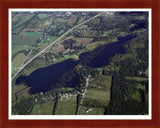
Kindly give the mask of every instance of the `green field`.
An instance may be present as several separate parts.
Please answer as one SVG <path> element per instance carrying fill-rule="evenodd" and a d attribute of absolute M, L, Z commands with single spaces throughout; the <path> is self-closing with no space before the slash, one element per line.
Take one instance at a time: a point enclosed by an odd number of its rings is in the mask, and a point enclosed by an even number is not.
<path fill-rule="evenodd" d="M 100 100 L 109 101 L 110 97 L 110 93 L 108 89 L 108 92 L 103 90 L 93 89 L 89 89 L 86 93 L 85 98 L 97 100 Z"/>
<path fill-rule="evenodd" d="M 89 87 L 97 89 L 96 88 L 98 89 L 96 90 L 101 90 L 106 91 L 104 90 L 109 91 L 110 91 L 111 84 L 112 78 L 111 76 L 104 75 L 100 75 L 98 76 L 91 81 L 89 82 L 89 86 L 87 87 L 91 88 Z"/>
<path fill-rule="evenodd" d="M 12 62 L 12 74 L 16 74 L 14 73 L 18 70 L 16 69 L 21 66 L 26 57 L 24 53 L 21 53 L 17 54 L 14 58 Z"/>
<path fill-rule="evenodd" d="M 50 100 L 50 101 L 47 102 L 49 103 L 40 104 L 36 104 L 32 110 L 31 115 L 52 115 L 54 106 L 54 102 L 55 104 L 54 100 Z"/>
<path fill-rule="evenodd" d="M 77 97 L 76 96 L 72 96 L 67 99 L 63 99 L 61 102 L 61 99 L 58 103 L 58 107 L 56 111 L 56 115 L 75 115 L 77 105 L 76 101 L 77 103 Z"/>
<path fill-rule="evenodd" d="M 12 33 L 16 34 L 20 33 L 25 26 L 25 24 L 22 25 L 12 31 Z"/>
<path fill-rule="evenodd" d="M 45 14 L 38 14 L 37 16 L 41 19 L 45 18 L 46 17 Z"/>
<path fill-rule="evenodd" d="M 25 16 L 21 16 L 20 20 L 19 21 L 12 29 L 13 29 L 13 33 L 19 33 L 26 25 L 27 21 L 28 21 L 35 15 L 33 14 L 28 14 L 26 15 L 25 13 Z"/>
<path fill-rule="evenodd" d="M 87 110 L 91 108 L 89 107 L 81 106 L 80 113 L 80 115 L 104 115 L 105 109 L 103 108 L 93 108 L 92 106 L 92 111 L 89 111 L 87 114 Z"/>
<path fill-rule="evenodd" d="M 26 57 L 24 53 L 19 53 L 18 56 L 17 54 L 13 60 L 12 64 L 12 68 L 18 68 L 20 65 L 21 67 L 21 65 Z"/>
<path fill-rule="evenodd" d="M 42 33 L 38 32 L 25 32 L 25 34 L 30 35 L 38 36 L 42 36 Z"/>
<path fill-rule="evenodd" d="M 32 48 L 28 45 L 12 45 L 12 56 L 21 51 L 31 50 L 30 49 Z"/>
<path fill-rule="evenodd" d="M 21 16 L 20 20 L 13 28 L 13 29 L 23 24 L 27 21 L 31 19 L 34 15 L 35 14 L 23 14 L 26 16 Z"/>
<path fill-rule="evenodd" d="M 35 44 L 38 39 L 39 39 L 41 35 L 26 35 L 22 36 L 14 34 L 12 36 L 12 44 L 15 45 L 30 45 Z"/>
<path fill-rule="evenodd" d="M 48 38 L 45 38 L 47 39 L 43 42 L 46 43 L 50 43 L 50 42 L 55 40 L 59 37 L 55 36 L 48 36 Z"/>

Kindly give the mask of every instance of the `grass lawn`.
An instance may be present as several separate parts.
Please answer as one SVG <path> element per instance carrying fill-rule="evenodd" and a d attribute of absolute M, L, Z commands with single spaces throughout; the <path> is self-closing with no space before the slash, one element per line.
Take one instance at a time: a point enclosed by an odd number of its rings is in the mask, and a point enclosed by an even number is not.
<path fill-rule="evenodd" d="M 77 97 L 75 96 L 71 96 L 67 99 L 64 99 L 59 101 L 58 103 L 58 107 L 56 113 L 56 115 L 75 115 L 77 105 L 76 101 L 77 103 Z"/>
<path fill-rule="evenodd" d="M 54 106 L 54 102 L 55 104 L 54 100 L 50 100 L 50 101 L 47 102 L 49 103 L 40 104 L 36 104 L 33 109 L 31 113 L 31 115 L 52 115 Z"/>
<path fill-rule="evenodd" d="M 26 57 L 24 53 L 20 53 L 16 55 L 13 60 L 12 65 L 13 70 L 14 69 L 20 67 L 23 62 L 24 61 Z"/>

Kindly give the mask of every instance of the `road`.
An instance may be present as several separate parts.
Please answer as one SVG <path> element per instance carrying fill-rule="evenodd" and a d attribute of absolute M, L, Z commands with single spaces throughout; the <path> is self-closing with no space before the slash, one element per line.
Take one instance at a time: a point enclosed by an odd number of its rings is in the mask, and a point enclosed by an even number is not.
<path fill-rule="evenodd" d="M 86 91 L 86 89 L 89 83 L 89 78 L 85 79 L 87 80 L 86 85 L 86 87 L 83 93 L 82 92 L 82 97 L 79 107 L 77 111 L 77 115 L 79 115 L 81 106 L 83 102 Z"/>
<path fill-rule="evenodd" d="M 103 12 L 99 14 L 81 23 L 75 26 L 63 34 L 58 38 L 47 46 L 37 54 L 33 57 L 20 68 L 17 72 L 12 78 L 12 82 L 16 76 L 31 62 L 37 57 L 42 54 L 45 50 L 52 46 L 53 44 L 61 39 L 66 35 L 75 29 L 84 24 L 99 16 L 103 14 L 104 13 L 106 12 Z"/>

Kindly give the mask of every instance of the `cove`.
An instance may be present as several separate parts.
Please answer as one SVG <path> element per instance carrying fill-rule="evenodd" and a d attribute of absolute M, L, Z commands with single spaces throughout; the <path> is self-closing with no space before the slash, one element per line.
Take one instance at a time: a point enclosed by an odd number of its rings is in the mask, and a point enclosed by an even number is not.
<path fill-rule="evenodd" d="M 17 78 L 15 84 L 17 85 L 21 83 L 23 83 L 31 87 L 30 92 L 32 94 L 40 92 L 44 92 L 48 91 L 52 88 L 56 88 L 69 87 L 73 88 L 78 86 L 80 82 L 78 73 L 76 72 L 73 73 L 72 77 L 66 79 L 62 81 L 62 78 L 67 77 L 69 76 L 64 76 L 64 74 L 69 73 L 73 70 L 76 65 L 83 65 L 94 68 L 98 68 L 109 64 L 109 58 L 112 57 L 117 54 L 122 54 L 126 53 L 124 46 L 125 43 L 136 37 L 136 35 L 128 35 L 124 37 L 118 37 L 118 41 L 97 47 L 95 50 L 89 52 L 85 52 L 79 55 L 79 60 L 69 59 L 66 60 L 62 62 L 54 64 L 50 66 L 42 68 L 40 68 L 32 72 L 29 76 L 25 76 L 21 75 L 21 76 Z M 61 84 L 56 84 L 59 83 Z"/>

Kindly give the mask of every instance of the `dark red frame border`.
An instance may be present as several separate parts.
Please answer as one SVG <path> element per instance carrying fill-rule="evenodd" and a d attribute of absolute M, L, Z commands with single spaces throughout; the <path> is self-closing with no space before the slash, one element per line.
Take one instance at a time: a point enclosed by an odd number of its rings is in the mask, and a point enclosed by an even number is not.
<path fill-rule="evenodd" d="M 89 127 L 95 128 L 100 127 L 104 128 L 109 127 L 117 127 L 122 128 L 126 127 L 131 128 L 129 127 L 154 128 L 160 128 L 160 65 L 160 59 L 159 55 L 160 55 L 159 51 L 160 45 L 159 46 L 160 40 L 160 32 L 157 30 L 160 30 L 160 1 L 158 0 L 107 0 L 51 0 L 53 1 L 45 0 L 34 0 L 30 1 L 26 0 L 0 0 L 0 127 L 3 128 L 37 128 L 35 127 L 42 128 L 54 128 L 52 127 L 59 128 L 57 127 L 64 128 L 71 128 L 75 127 L 82 128 L 91 128 Z M 152 120 L 9 120 L 8 117 L 8 59 L 8 8 L 151 8 L 152 10 Z"/>

